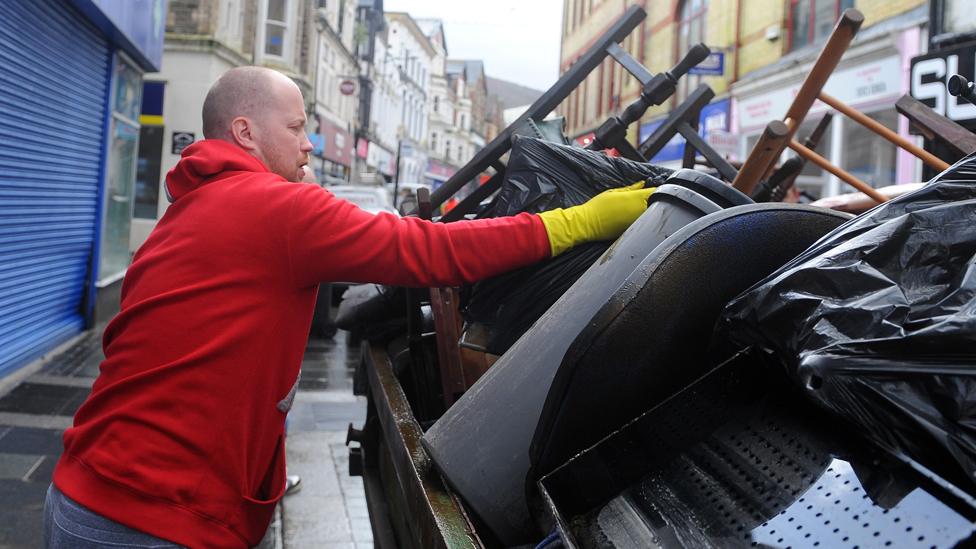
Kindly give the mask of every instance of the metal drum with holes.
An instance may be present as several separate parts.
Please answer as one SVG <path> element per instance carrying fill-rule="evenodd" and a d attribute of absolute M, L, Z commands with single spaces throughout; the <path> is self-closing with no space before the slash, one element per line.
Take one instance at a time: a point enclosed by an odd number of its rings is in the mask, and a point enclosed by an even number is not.
<path fill-rule="evenodd" d="M 540 491 L 569 548 L 660 548 L 813 547 L 859 549 L 893 547 L 941 548 L 968 545 L 976 532 L 976 505 L 969 495 L 906 457 L 890 455 L 870 445 L 838 419 L 807 403 L 787 381 L 765 371 L 759 358 L 744 353 L 723 364 L 680 393 L 562 465 L 539 482 Z"/>

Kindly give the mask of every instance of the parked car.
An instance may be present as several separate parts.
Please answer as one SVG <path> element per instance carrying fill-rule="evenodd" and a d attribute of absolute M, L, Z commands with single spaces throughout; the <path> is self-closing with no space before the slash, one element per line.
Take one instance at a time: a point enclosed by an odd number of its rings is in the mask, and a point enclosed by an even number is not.
<path fill-rule="evenodd" d="M 415 211 L 418 203 L 417 198 L 417 191 L 421 188 L 425 188 L 432 193 L 431 185 L 421 183 L 408 183 L 402 182 L 397 184 L 389 183 L 385 185 L 386 189 L 391 193 L 396 193 L 396 208 L 402 214 L 407 214 Z"/>
<path fill-rule="evenodd" d="M 355 204 L 362 209 L 371 213 L 388 212 L 398 216 L 399 214 L 393 206 L 393 202 L 390 194 L 385 188 L 378 186 L 337 185 L 324 187 L 330 192 L 337 197 Z"/>

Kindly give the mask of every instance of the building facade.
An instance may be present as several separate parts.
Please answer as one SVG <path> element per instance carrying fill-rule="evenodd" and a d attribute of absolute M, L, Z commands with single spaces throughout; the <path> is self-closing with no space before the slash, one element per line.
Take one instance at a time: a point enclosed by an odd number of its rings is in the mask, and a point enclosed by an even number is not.
<path fill-rule="evenodd" d="M 678 0 L 666 2 L 646 2 L 565 0 L 561 68 L 564 73 L 630 4 L 641 4 L 649 16 L 621 45 L 653 73 L 669 70 L 694 43 L 703 42 L 713 51 L 709 73 L 683 77 L 674 96 L 662 105 L 650 108 L 642 121 L 628 134 L 635 145 L 646 139 L 676 105 L 700 84 L 708 84 L 717 96 L 702 112 L 699 132 L 722 154 L 733 159 L 744 159 L 767 122 L 784 116 L 794 93 L 810 69 L 841 12 L 851 6 L 865 14 L 865 24 L 824 90 L 905 136 L 909 136 L 907 121 L 897 118 L 892 104 L 908 90 L 909 60 L 925 48 L 928 15 L 925 0 Z M 829 134 L 817 150 L 836 164 L 875 186 L 918 180 L 921 170 L 919 161 L 851 121 L 834 116 Z M 637 81 L 612 60 L 606 60 L 559 108 L 567 120 L 568 133 L 582 141 L 601 123 L 637 98 L 640 90 Z M 836 178 L 815 167 L 808 167 L 798 181 L 802 189 L 815 198 L 847 191 Z M 652 161 L 666 165 L 679 165 L 685 140 L 677 136 Z M 802 137 L 826 111 L 818 102 L 798 135 Z"/>
<path fill-rule="evenodd" d="M 320 182 L 327 183 L 337 183 L 349 180 L 356 171 L 358 159 L 355 151 L 360 89 L 360 70 L 359 61 L 355 55 L 356 0 L 335 0 L 331 1 L 319 1 L 315 14 L 315 50 L 318 56 L 313 56 L 313 69 L 315 73 L 314 92 L 314 113 L 310 125 L 310 133 L 318 138 L 316 145 L 321 145 L 321 155 L 313 154 L 313 165 Z"/>
<path fill-rule="evenodd" d="M 390 55 L 400 73 L 401 99 L 401 116 L 399 132 L 397 177 L 400 182 L 422 182 L 427 165 L 428 150 L 430 78 L 433 62 L 437 52 L 416 22 L 409 14 L 401 12 L 386 12 L 385 16 L 389 27 Z"/>
<path fill-rule="evenodd" d="M 0 146 L 0 378 L 11 374 L 97 322 L 110 316 L 129 260 L 129 233 L 133 212 L 145 73 L 160 69 L 166 4 L 165 0 L 134 0 L 124 3 L 101 0 L 36 0 L 7 2 L 0 23 L 0 66 L 7 109 L 0 109 L 0 131 L 6 138 Z"/>

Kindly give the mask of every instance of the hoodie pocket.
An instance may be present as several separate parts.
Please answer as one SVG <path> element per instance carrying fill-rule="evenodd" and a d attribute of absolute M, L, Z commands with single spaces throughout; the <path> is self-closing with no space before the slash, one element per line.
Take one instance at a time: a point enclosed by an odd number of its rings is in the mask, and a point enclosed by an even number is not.
<path fill-rule="evenodd" d="M 262 507 L 266 506 L 272 508 L 283 497 L 285 489 L 285 459 L 284 434 L 277 439 L 276 449 L 267 472 L 256 493 L 243 495 L 244 500 L 253 506 Z"/>

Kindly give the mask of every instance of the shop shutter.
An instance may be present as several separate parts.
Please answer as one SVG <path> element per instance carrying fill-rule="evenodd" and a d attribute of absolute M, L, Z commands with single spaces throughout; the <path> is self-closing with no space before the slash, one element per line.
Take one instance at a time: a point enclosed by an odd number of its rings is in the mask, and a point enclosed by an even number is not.
<path fill-rule="evenodd" d="M 83 302 L 95 239 L 110 54 L 105 38 L 83 16 L 61 0 L 5 0 L 0 18 L 0 377 L 36 358 L 83 329 Z"/>

